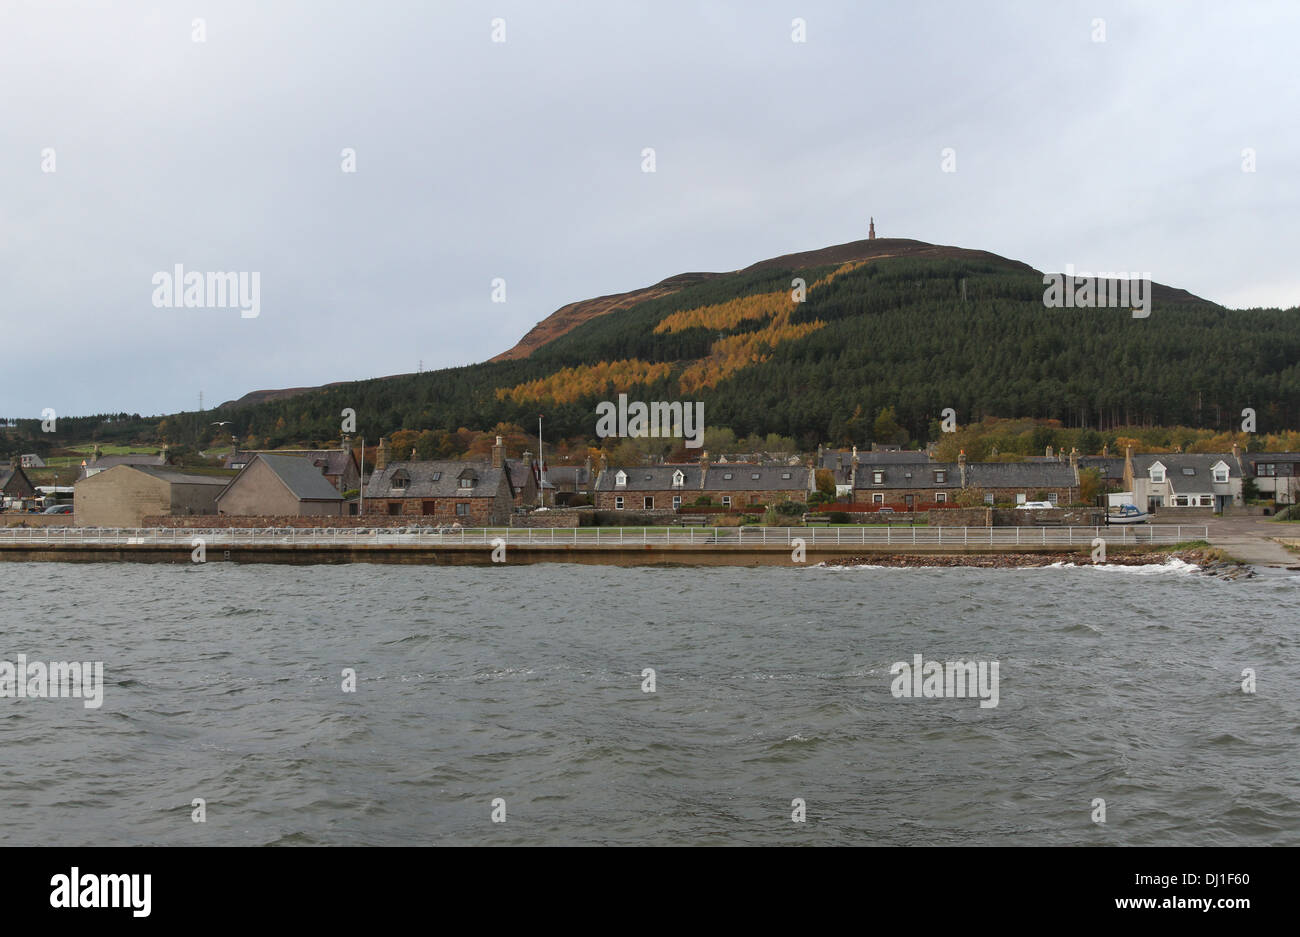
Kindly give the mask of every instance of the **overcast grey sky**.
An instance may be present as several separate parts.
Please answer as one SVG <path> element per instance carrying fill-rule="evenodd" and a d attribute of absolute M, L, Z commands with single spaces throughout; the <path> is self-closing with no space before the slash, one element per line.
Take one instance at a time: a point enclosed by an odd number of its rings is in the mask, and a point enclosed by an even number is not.
<path fill-rule="evenodd" d="M 66 3 L 53 0 L 0 2 L 0 277 L 6 371 L 0 385 L 0 417 L 128 411 L 149 414 L 213 405 L 256 389 L 321 384 L 481 361 L 509 347 L 537 322 L 567 302 L 640 287 L 681 271 L 734 269 L 771 256 L 861 239 L 873 214 L 878 234 L 993 251 L 1046 270 L 1138 271 L 1229 306 L 1300 305 L 1300 266 L 1296 262 L 1300 3 L 1154 2 L 626 2 L 343 0 Z M 248 319 L 232 308 L 155 308 L 152 277 L 181 263 L 187 271 L 258 272 L 261 314 Z M 506 280 L 506 303 L 491 302 L 495 277 Z M 642 172 L 643 148 L 655 148 L 655 173 Z M 955 149 L 956 172 L 942 171 L 943 148 Z M 806 21 L 806 42 L 792 42 L 793 19 Z M 355 150 L 355 173 L 342 171 L 344 147 Z M 1243 149 L 1255 150 L 1256 172 L 1243 172 Z M 495 17 L 505 19 L 505 42 L 492 41 Z"/>

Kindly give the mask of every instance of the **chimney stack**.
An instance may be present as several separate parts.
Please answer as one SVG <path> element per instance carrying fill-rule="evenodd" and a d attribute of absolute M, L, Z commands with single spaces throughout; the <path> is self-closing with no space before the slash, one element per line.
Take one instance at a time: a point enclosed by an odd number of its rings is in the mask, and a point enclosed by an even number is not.
<path fill-rule="evenodd" d="M 1054 458 L 1054 453 L 1052 445 L 1047 445 L 1045 449 L 1045 457 L 1049 459 Z"/>
<path fill-rule="evenodd" d="M 1232 448 L 1232 454 L 1238 466 L 1239 470 L 1242 470 L 1244 475 L 1244 467 L 1242 463 L 1242 454 L 1240 445 L 1234 441 Z"/>
<path fill-rule="evenodd" d="M 964 490 L 967 486 L 967 457 L 963 448 L 959 453 L 958 462 L 960 486 Z"/>
<path fill-rule="evenodd" d="M 700 462 L 701 473 L 700 482 L 700 488 L 703 489 L 705 485 L 709 464 L 709 458 L 707 450 L 703 450 L 701 455 Z"/>
<path fill-rule="evenodd" d="M 381 436 L 378 446 L 375 462 L 375 472 L 383 471 L 387 466 L 389 459 L 389 449 L 387 439 Z"/>
<path fill-rule="evenodd" d="M 491 463 L 493 468 L 501 469 L 504 464 L 504 453 L 503 436 L 497 435 L 495 444 L 492 448 L 491 453 Z"/>

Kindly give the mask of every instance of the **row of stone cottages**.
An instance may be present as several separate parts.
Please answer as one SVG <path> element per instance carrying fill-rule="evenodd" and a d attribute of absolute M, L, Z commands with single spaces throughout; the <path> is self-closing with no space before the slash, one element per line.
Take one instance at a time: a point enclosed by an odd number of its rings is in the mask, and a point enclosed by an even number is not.
<path fill-rule="evenodd" d="M 1149 511 L 1187 510 L 1202 513 L 1220 512 L 1244 505 L 1244 481 L 1252 478 L 1262 499 L 1294 505 L 1300 495 L 1300 453 L 1244 452 L 1236 445 L 1229 453 L 1158 453 L 1134 454 L 1130 446 L 1123 457 L 1111 457 L 1106 449 L 1101 456 L 1053 453 L 1049 446 L 1045 456 L 1012 463 L 967 463 L 963 452 L 956 463 L 930 462 L 923 452 L 832 451 L 819 453 L 819 463 L 834 474 L 839 495 L 851 495 L 854 502 L 925 507 L 950 502 L 962 488 L 982 489 L 985 503 L 1004 503 L 1040 500 L 1066 504 L 1077 500 L 1081 470 L 1096 469 L 1105 487 L 1130 492 L 1133 503 Z"/>
<path fill-rule="evenodd" d="M 358 514 L 409 517 L 420 523 L 474 526 L 507 524 L 513 508 L 536 506 L 541 498 L 538 477 L 530 452 L 520 460 L 506 459 L 504 443 L 499 436 L 487 461 L 390 461 L 387 441 L 381 439 L 373 471 L 366 478 L 363 499 L 351 494 L 362 487 L 360 468 L 351 446 L 328 450 L 237 451 L 227 458 L 227 467 L 239 470 L 233 478 L 201 475 L 166 466 L 166 454 L 113 456 L 90 460 L 74 487 L 74 520 L 81 526 L 139 527 L 149 518 L 200 515 L 224 515 L 272 519 L 290 517 L 340 517 Z M 591 476 L 587 467 L 565 467 L 547 472 L 548 503 L 554 503 L 555 492 L 576 490 Z"/>
<path fill-rule="evenodd" d="M 361 474 L 352 449 L 249 452 L 234 453 L 229 466 L 240 471 L 231 479 L 193 474 L 167 467 L 164 456 L 112 456 L 90 462 L 74 489 L 75 523 L 92 526 L 139 526 L 147 516 L 218 514 L 264 517 L 311 516 L 381 515 L 409 517 L 422 523 L 474 526 L 506 524 L 512 509 L 537 506 L 542 497 L 535 462 L 527 452 L 521 460 L 506 459 L 500 437 L 486 461 L 390 461 L 386 442 L 382 440 L 361 501 L 343 494 L 361 487 Z M 1243 478 L 1254 477 L 1262 495 L 1293 504 L 1300 488 L 1300 453 L 1165 454 L 1050 457 L 1015 463 L 932 462 L 923 452 L 820 452 L 818 462 L 834 474 L 838 492 L 858 504 L 916 510 L 952 503 L 963 488 L 981 489 L 987 502 L 1010 503 L 1039 500 L 1068 505 L 1078 500 L 1080 470 L 1097 467 L 1107 484 L 1134 492 L 1134 502 L 1151 509 L 1192 508 L 1207 512 L 1241 504 Z M 666 512 L 688 507 L 703 498 L 720 507 L 743 508 L 806 499 L 816 488 L 813 466 L 726 462 L 710 463 L 707 454 L 697 463 L 602 469 L 593 482 L 589 465 L 547 469 L 547 505 L 553 504 L 558 491 L 591 492 L 597 509 Z M 20 469 L 10 472 L 5 485 L 22 485 Z"/>

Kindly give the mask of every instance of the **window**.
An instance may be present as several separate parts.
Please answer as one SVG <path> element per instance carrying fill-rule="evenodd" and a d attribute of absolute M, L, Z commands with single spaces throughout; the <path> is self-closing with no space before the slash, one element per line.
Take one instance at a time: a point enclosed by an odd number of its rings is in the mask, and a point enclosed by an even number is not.
<path fill-rule="evenodd" d="M 681 504 L 681 500 L 682 500 L 680 495 L 674 495 L 672 501 L 672 505 L 674 510 L 680 509 Z"/>
<path fill-rule="evenodd" d="M 1173 506 L 1178 507 L 1184 507 L 1188 506 L 1188 496 L 1175 496 L 1173 500 Z"/>
<path fill-rule="evenodd" d="M 872 496 L 873 503 L 878 504 L 884 504 L 884 497 L 883 493 L 874 493 Z"/>
<path fill-rule="evenodd" d="M 731 496 L 722 496 L 722 506 L 725 508 L 730 508 L 732 503 Z"/>
<path fill-rule="evenodd" d="M 751 479 L 754 480 L 759 480 L 761 476 L 759 475 L 761 474 L 756 472 L 751 474 Z"/>
<path fill-rule="evenodd" d="M 758 495 L 751 495 L 749 499 L 749 505 L 756 505 L 760 503 L 760 499 Z"/>
<path fill-rule="evenodd" d="M 440 481 L 442 472 L 436 471 L 431 474 L 431 480 L 435 482 Z"/>
<path fill-rule="evenodd" d="M 1027 499 L 1027 495 L 1024 493 L 1018 493 L 1016 496 L 1016 504 L 1022 504 L 1026 503 Z"/>
<path fill-rule="evenodd" d="M 946 492 L 938 492 L 935 496 L 936 503 L 944 503 L 947 501 Z"/>
<path fill-rule="evenodd" d="M 1201 506 L 1209 507 L 1213 505 L 1213 501 L 1212 496 L 1207 495 L 1203 495 L 1200 499 Z"/>
<path fill-rule="evenodd" d="M 619 487 L 626 487 L 627 479 L 626 473 L 620 470 L 620 471 L 616 473 L 615 480 L 615 485 Z"/>
<path fill-rule="evenodd" d="M 456 505 L 455 512 L 457 516 L 468 516 L 469 512 L 469 502 L 458 502 Z"/>
<path fill-rule="evenodd" d="M 984 495 L 984 503 L 992 505 L 994 502 L 994 495 L 990 493 Z"/>
<path fill-rule="evenodd" d="M 652 510 L 654 507 L 654 500 L 652 496 L 645 496 L 643 499 L 643 508 L 647 510 Z"/>
<path fill-rule="evenodd" d="M 436 513 L 436 502 L 432 500 L 426 500 L 422 502 L 422 515 L 432 515 Z"/>
<path fill-rule="evenodd" d="M 1222 463 L 1217 463 L 1212 470 L 1214 483 L 1226 483 L 1228 480 L 1229 471 L 1227 466 Z"/>
<path fill-rule="evenodd" d="M 726 480 L 730 480 L 733 478 L 733 474 L 729 472 L 725 473 L 724 472 L 723 478 Z"/>
<path fill-rule="evenodd" d="M 1156 464 L 1151 467 L 1149 473 L 1150 481 L 1157 484 L 1165 482 L 1165 471 L 1162 465 Z"/>
<path fill-rule="evenodd" d="M 792 474 L 788 472 L 784 472 L 781 476 L 783 480 L 789 480 L 792 478 Z"/>
<path fill-rule="evenodd" d="M 934 479 L 936 484 L 941 484 L 946 482 L 946 470 L 936 470 L 934 473 Z"/>
<path fill-rule="evenodd" d="M 624 498 L 621 496 L 616 496 L 615 501 L 615 510 L 624 510 Z"/>
<path fill-rule="evenodd" d="M 674 472 L 672 479 L 672 486 L 679 488 L 683 486 L 685 481 L 684 473 L 680 470 Z"/>
<path fill-rule="evenodd" d="M 1047 495 L 1047 499 L 1053 506 L 1057 505 L 1058 501 L 1058 494 L 1055 492 L 1049 492 Z"/>
<path fill-rule="evenodd" d="M 463 477 L 459 479 L 459 488 L 465 489 L 474 487 L 475 479 L 471 477 Z"/>
<path fill-rule="evenodd" d="M 1256 475 L 1263 477 L 1272 477 L 1276 476 L 1276 464 L 1272 463 L 1262 464 L 1255 465 Z"/>
<path fill-rule="evenodd" d="M 388 514 L 392 516 L 400 515 L 402 506 L 400 502 L 390 501 L 388 504 Z"/>
<path fill-rule="evenodd" d="M 872 476 L 873 484 L 883 484 L 884 479 L 884 475 L 883 471 L 873 471 Z"/>
<path fill-rule="evenodd" d="M 398 470 L 391 476 L 390 483 L 392 489 L 401 491 L 406 489 L 409 484 L 409 474 L 404 470 Z"/>

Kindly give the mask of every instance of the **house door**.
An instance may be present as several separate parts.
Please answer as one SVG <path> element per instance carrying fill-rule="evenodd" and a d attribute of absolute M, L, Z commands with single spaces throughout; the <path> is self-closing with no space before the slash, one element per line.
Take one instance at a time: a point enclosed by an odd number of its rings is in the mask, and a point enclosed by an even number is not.
<path fill-rule="evenodd" d="M 1228 496 L 1216 495 L 1214 499 L 1215 505 L 1214 512 L 1222 513 L 1229 500 Z"/>

